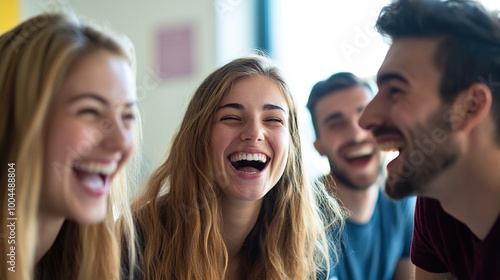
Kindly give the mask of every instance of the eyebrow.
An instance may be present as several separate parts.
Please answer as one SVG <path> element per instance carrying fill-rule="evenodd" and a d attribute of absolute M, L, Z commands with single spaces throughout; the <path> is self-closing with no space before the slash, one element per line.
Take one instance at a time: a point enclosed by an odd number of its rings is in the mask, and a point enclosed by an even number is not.
<path fill-rule="evenodd" d="M 401 74 L 390 72 L 389 73 L 385 73 L 378 77 L 377 78 L 377 84 L 380 85 L 387 82 L 391 80 L 396 80 L 404 83 L 408 85 L 409 83 L 409 81 L 404 77 Z"/>
<path fill-rule="evenodd" d="M 340 112 L 334 112 L 326 117 L 323 121 L 324 124 L 328 124 L 327 123 L 335 120 L 342 119 L 344 116 L 344 114 Z M 360 107 L 356 110 L 358 112 L 356 113 L 361 113 L 364 109 L 366 107 L 365 105 Z"/>
<path fill-rule="evenodd" d="M 236 103 L 228 103 L 217 108 L 216 111 L 218 111 L 225 108 L 231 108 L 239 110 L 244 110 L 244 106 L 242 104 Z M 267 111 L 276 110 L 280 110 L 286 114 L 287 113 L 284 108 L 281 107 L 277 105 L 271 104 L 264 104 L 262 107 L 263 110 Z"/>
<path fill-rule="evenodd" d="M 267 111 L 274 110 L 280 110 L 284 113 L 286 114 L 286 113 L 285 109 L 279 106 L 272 104 L 265 104 L 263 107 L 263 109 Z"/>
<path fill-rule="evenodd" d="M 106 99 L 99 95 L 94 93 L 83 93 L 69 99 L 68 104 L 70 104 L 78 101 L 84 99 L 88 98 L 93 99 L 97 101 L 105 106 L 110 106 L 110 104 Z M 129 102 L 125 103 L 125 107 L 129 107 L 133 106 L 137 104 L 137 100 L 136 100 Z"/>
<path fill-rule="evenodd" d="M 326 124 L 332 121 L 343 118 L 344 115 L 343 114 L 339 112 L 334 112 L 336 113 L 333 113 L 327 116 L 323 121 L 324 124 Z"/>

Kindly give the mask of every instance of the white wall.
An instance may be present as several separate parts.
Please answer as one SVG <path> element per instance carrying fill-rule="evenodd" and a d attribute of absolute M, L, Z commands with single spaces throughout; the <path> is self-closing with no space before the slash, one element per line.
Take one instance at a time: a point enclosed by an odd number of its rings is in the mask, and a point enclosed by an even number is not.
<path fill-rule="evenodd" d="M 216 0 L 216 22 L 217 52 L 218 64 L 222 65 L 237 57 L 248 55 L 253 51 L 253 46 L 256 46 L 256 39 L 257 35 L 256 26 L 256 12 L 257 6 L 255 0 Z"/>

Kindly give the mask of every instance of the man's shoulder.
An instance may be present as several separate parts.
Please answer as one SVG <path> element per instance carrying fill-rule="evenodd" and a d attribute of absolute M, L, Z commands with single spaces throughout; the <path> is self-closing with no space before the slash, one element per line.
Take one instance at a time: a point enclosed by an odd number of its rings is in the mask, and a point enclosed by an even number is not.
<path fill-rule="evenodd" d="M 414 212 L 415 207 L 417 198 L 414 196 L 406 197 L 402 199 L 398 200 L 393 200 L 387 197 L 383 190 L 381 190 L 378 197 L 378 204 L 380 205 L 384 205 L 386 209 L 387 208 L 392 209 L 396 209 L 399 211 L 409 212 L 413 214 Z"/>
<path fill-rule="evenodd" d="M 422 216 L 428 219 L 431 217 L 448 219 L 451 220 L 455 220 L 455 219 L 445 212 L 442 207 L 439 201 L 435 199 L 431 198 L 423 197 L 418 196 L 416 199 L 415 211 L 418 212 L 417 214 Z"/>

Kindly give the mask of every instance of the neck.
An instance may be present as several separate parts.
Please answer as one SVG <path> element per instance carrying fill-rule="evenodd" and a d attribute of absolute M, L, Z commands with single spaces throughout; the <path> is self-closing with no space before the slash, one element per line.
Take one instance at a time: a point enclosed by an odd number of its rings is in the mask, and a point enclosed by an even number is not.
<path fill-rule="evenodd" d="M 466 225 L 476 237 L 482 240 L 486 237 L 500 215 L 500 187 L 500 180 L 494 185 L 488 185 L 487 179 L 478 177 L 472 178 L 468 175 L 464 176 L 457 176 L 456 182 L 452 183 L 456 188 L 447 192 L 443 192 L 434 197 L 440 201 L 443 208 L 447 213 Z"/>
<path fill-rule="evenodd" d="M 500 174 L 494 167 L 500 165 L 500 155 L 497 149 L 490 149 L 487 151 L 468 153 L 473 156 L 465 156 L 437 180 L 433 183 L 434 187 L 428 189 L 438 190 L 427 195 L 440 201 L 443 208 L 446 212 L 467 226 L 476 237 L 482 240 L 486 237 L 497 220 L 500 214 Z"/>
<path fill-rule="evenodd" d="M 367 223 L 372 217 L 378 196 L 379 192 L 379 185 L 377 180 L 376 182 L 366 189 L 362 190 L 355 190 L 351 188 L 346 187 L 339 184 L 335 190 L 336 194 L 342 203 L 350 212 L 349 220 L 358 223 Z"/>
<path fill-rule="evenodd" d="M 493 226 L 499 217 L 500 213 L 500 199 L 496 198 L 492 196 L 476 194 L 472 192 L 469 197 L 461 197 L 464 199 L 457 198 L 453 199 L 441 200 L 442 208 L 449 214 L 466 225 L 477 238 L 481 240 L 485 239 Z M 465 208 L 464 205 L 468 205 Z"/>
<path fill-rule="evenodd" d="M 64 218 L 56 218 L 52 216 L 41 214 L 40 213 L 38 217 L 38 237 L 36 250 L 35 257 L 35 263 L 38 263 L 42 258 L 48 251 L 53 244 L 64 222 Z"/>
<path fill-rule="evenodd" d="M 258 201 L 225 200 L 223 202 L 223 237 L 228 253 L 230 263 L 233 258 L 237 258 L 245 240 L 254 226 L 258 217 L 262 203 L 262 198 Z"/>

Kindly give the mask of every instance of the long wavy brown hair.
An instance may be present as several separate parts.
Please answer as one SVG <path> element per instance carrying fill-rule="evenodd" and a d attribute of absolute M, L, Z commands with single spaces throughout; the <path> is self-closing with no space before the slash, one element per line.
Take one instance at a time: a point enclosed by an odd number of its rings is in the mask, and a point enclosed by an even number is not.
<path fill-rule="evenodd" d="M 328 225 L 341 226 L 344 213 L 334 199 L 328 195 L 322 186 L 311 184 L 305 178 L 296 107 L 289 89 L 278 71 L 266 57 L 256 55 L 235 60 L 218 69 L 208 76 L 197 89 L 189 104 L 179 130 L 175 136 L 165 161 L 152 173 L 142 192 L 132 205 L 133 216 L 137 224 L 142 254 L 139 264 L 144 279 L 225 279 L 228 267 L 228 255 L 221 230 L 222 226 L 220 191 L 215 182 L 218 175 L 212 164 L 213 160 L 211 137 L 213 118 L 220 100 L 228 93 L 235 82 L 248 77 L 265 76 L 274 80 L 284 95 L 290 108 L 289 123 L 290 149 L 284 173 L 272 190 L 264 197 L 258 220 L 245 242 L 243 249 L 245 269 L 249 279 L 315 279 L 318 270 L 328 268 L 328 249 L 324 230 Z"/>
<path fill-rule="evenodd" d="M 47 130 L 48 112 L 55 95 L 75 61 L 84 56 L 95 51 L 106 50 L 128 61 L 135 72 L 134 57 L 132 45 L 123 39 L 83 24 L 75 17 L 58 14 L 43 14 L 27 20 L 12 30 L 0 36 L 0 167 L 0 205 L 1 209 L 0 248 L 0 279 L 119 279 L 120 261 L 120 241 L 116 238 L 114 212 L 119 211 L 126 217 L 124 229 L 131 234 L 129 240 L 133 242 L 133 228 L 126 190 L 127 186 L 126 172 L 123 168 L 113 181 L 108 203 L 107 216 L 103 222 L 92 225 L 80 225 L 66 219 L 53 245 L 36 265 L 35 256 L 38 229 L 37 216 L 43 177 L 45 151 L 44 150 Z M 15 165 L 15 211 L 16 217 L 15 244 L 9 243 L 8 237 L 12 235 L 7 226 L 9 193 L 7 186 L 8 179 L 7 168 L 9 163 Z M 9 271 L 9 260 L 10 246 L 15 246 L 15 272 Z M 131 245 L 131 254 L 135 254 Z"/>

